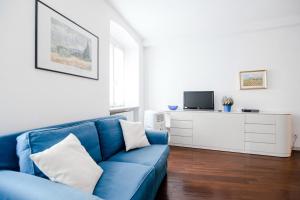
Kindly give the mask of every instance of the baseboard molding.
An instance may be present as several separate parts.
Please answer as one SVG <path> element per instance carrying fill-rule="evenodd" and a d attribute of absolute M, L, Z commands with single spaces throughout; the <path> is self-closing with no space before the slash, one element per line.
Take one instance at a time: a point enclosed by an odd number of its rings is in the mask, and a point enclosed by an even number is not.
<path fill-rule="evenodd" d="M 300 147 L 293 147 L 293 150 L 296 151 L 300 151 Z"/>

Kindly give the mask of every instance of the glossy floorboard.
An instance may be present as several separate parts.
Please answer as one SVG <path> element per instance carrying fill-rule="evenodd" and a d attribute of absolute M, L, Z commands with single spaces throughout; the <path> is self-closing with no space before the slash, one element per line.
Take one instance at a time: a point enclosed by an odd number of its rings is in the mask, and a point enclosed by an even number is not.
<path fill-rule="evenodd" d="M 227 199 L 250 200 L 300 200 L 300 152 L 293 152 L 292 158 L 281 158 L 234 153 L 215 151 L 196 149 L 177 147 L 171 147 L 171 151 L 169 159 L 168 174 L 159 191 L 157 197 L 158 200 L 188 200 L 193 199 L 202 200 L 218 200 Z"/>

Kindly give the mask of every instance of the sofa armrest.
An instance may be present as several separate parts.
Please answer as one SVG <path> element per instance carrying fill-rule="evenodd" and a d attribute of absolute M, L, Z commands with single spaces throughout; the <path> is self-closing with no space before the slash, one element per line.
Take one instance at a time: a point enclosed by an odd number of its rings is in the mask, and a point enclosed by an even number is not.
<path fill-rule="evenodd" d="M 0 170 L 0 199 L 11 200 L 63 200 L 71 199 L 74 200 L 100 200 L 101 198 L 80 191 L 74 188 L 58 183 L 56 183 L 46 179 L 23 173 L 12 171 L 4 170 Z"/>
<path fill-rule="evenodd" d="M 150 130 L 146 130 L 146 135 L 151 145 L 152 144 L 163 144 L 167 145 L 168 143 L 168 132 L 166 131 L 158 131 Z"/>

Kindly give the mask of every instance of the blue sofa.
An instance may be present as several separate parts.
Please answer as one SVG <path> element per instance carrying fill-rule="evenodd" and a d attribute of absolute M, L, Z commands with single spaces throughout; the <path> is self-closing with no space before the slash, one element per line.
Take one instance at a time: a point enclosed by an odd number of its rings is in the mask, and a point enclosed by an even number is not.
<path fill-rule="evenodd" d="M 149 200 L 154 199 L 161 183 L 167 172 L 167 159 L 169 154 L 168 139 L 168 132 L 146 131 L 147 137 L 151 145 L 143 148 L 132 150 L 128 152 L 125 151 L 125 146 L 119 119 L 126 119 L 120 116 L 107 117 L 75 122 L 38 129 L 6 135 L 0 135 L 0 200 L 63 200 L 67 199 L 78 200 L 97 200 L 101 199 L 108 200 L 136 200 L 141 199 Z M 50 181 L 34 164 L 29 158 L 29 154 L 38 152 L 50 147 L 65 138 L 71 132 L 76 135 L 93 159 L 102 167 L 104 171 L 95 188 L 93 195 L 87 194 L 76 189 L 62 184 Z"/>

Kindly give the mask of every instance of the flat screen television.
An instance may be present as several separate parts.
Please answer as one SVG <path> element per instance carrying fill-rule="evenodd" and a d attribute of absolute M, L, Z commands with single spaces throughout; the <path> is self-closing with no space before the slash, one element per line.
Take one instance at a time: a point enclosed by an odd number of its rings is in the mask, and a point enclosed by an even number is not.
<path fill-rule="evenodd" d="M 214 110 L 214 91 L 184 91 L 184 109 L 197 109 L 210 110 Z"/>

